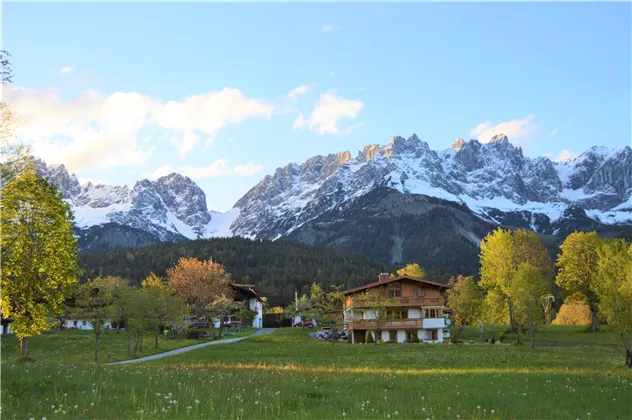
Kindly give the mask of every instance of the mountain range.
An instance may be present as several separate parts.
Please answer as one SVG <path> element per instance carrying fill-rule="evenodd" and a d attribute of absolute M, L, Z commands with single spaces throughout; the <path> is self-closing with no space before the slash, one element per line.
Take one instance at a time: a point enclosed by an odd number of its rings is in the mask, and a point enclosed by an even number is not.
<path fill-rule="evenodd" d="M 561 238 L 575 230 L 596 230 L 609 234 L 629 229 L 632 224 L 632 148 L 627 146 L 616 148 L 593 147 L 571 160 L 555 162 L 546 157 L 529 158 L 504 135 L 496 135 L 489 143 L 459 139 L 446 150 L 435 151 L 413 134 L 407 139 L 397 136 L 384 146 L 370 144 L 353 157 L 349 151 L 309 158 L 302 164 L 291 163 L 266 176 L 224 213 L 208 210 L 204 191 L 190 178 L 174 173 L 154 180 L 141 179 L 132 187 L 82 183 L 62 165 L 50 165 L 36 159 L 39 174 L 55 184 L 74 210 L 80 249 L 84 251 L 143 246 L 152 242 L 235 236 L 273 240 L 284 237 L 310 244 L 319 244 L 365 254 L 388 263 L 418 262 L 459 272 L 475 271 L 474 255 L 483 236 L 498 225 L 526 228 L 548 237 Z"/>

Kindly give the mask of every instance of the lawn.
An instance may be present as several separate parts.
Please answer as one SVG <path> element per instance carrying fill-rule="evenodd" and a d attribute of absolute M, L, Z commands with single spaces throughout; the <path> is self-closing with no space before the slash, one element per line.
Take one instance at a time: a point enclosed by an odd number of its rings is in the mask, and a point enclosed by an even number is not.
<path fill-rule="evenodd" d="M 72 329 L 61 331 L 48 331 L 39 336 L 29 338 L 29 356 L 39 362 L 72 363 L 94 363 L 94 356 L 95 336 L 93 331 Z M 208 341 L 208 339 L 184 339 L 180 340 L 167 338 L 159 335 L 159 348 L 155 349 L 155 339 L 153 334 L 146 334 L 143 338 L 143 352 L 138 351 L 134 357 L 127 353 L 127 334 L 123 331 L 118 335 L 112 329 L 101 334 L 100 345 L 100 358 L 99 363 L 105 363 L 142 357 Z M 14 361 L 19 353 L 19 342 L 14 335 L 3 335 L 1 341 L 1 348 L 2 362 Z M 233 334 L 221 338 L 232 338 L 247 335 L 253 333 L 255 329 Z M 208 333 L 212 331 L 217 335 L 217 329 L 207 329 Z"/>
<path fill-rule="evenodd" d="M 184 354 L 137 365 L 118 366 L 48 363 L 41 359 L 33 363 L 2 363 L 2 417 L 7 418 L 69 418 L 82 417 L 115 419 L 124 418 L 311 418 L 320 419 L 343 418 L 415 419 L 436 418 L 468 419 L 527 418 L 570 418 L 574 419 L 631 418 L 632 372 L 624 368 L 622 348 L 615 335 L 604 331 L 589 333 L 582 328 L 548 327 L 538 331 L 539 348 L 531 349 L 527 346 L 474 344 L 462 345 L 404 344 L 354 345 L 321 343 L 307 336 L 307 332 L 297 328 L 277 330 L 273 335 L 252 337 L 238 343 L 207 347 Z M 464 338 L 479 343 L 476 327 L 464 331 Z"/>

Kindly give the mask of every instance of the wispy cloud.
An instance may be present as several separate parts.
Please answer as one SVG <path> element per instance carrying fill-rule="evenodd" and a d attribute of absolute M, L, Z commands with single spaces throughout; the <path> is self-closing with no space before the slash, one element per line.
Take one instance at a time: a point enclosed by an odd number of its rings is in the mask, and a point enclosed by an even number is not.
<path fill-rule="evenodd" d="M 352 91 L 362 91 L 368 89 L 368 87 L 359 87 L 361 88 L 352 89 Z"/>
<path fill-rule="evenodd" d="M 295 88 L 291 90 L 287 96 L 292 99 L 296 98 L 297 96 L 302 95 L 308 92 L 310 86 L 306 85 L 302 85 L 300 86 Z"/>
<path fill-rule="evenodd" d="M 475 137 L 481 142 L 485 143 L 490 141 L 493 136 L 500 134 L 504 134 L 511 140 L 518 143 L 520 142 L 520 138 L 536 132 L 539 128 L 531 122 L 536 117 L 532 114 L 522 119 L 516 119 L 495 124 L 491 121 L 486 121 L 477 125 L 474 129 L 470 130 L 469 135 Z"/>
<path fill-rule="evenodd" d="M 339 30 L 341 28 L 337 25 L 326 25 L 320 30 L 323 32 L 334 32 Z"/>
<path fill-rule="evenodd" d="M 202 179 L 213 178 L 230 175 L 237 176 L 250 176 L 255 175 L 263 171 L 263 165 L 250 162 L 244 165 L 240 165 L 230 166 L 230 165 L 227 159 L 219 159 L 207 166 L 203 167 L 184 166 L 181 170 L 181 172 L 190 177 L 196 179 Z"/>
<path fill-rule="evenodd" d="M 564 161 L 571 160 L 579 156 L 579 154 L 568 149 L 565 149 L 557 155 L 554 159 L 555 161 L 559 161 L 563 162 Z"/>
<path fill-rule="evenodd" d="M 156 179 L 170 174 L 174 172 L 175 172 L 171 165 L 167 164 L 159 167 L 153 171 L 145 175 L 147 177 L 151 179 Z"/>
<path fill-rule="evenodd" d="M 554 137 L 557 133 L 558 131 L 556 127 L 555 130 L 554 128 L 550 134 L 550 137 Z"/>
<path fill-rule="evenodd" d="M 345 135 L 350 133 L 359 126 L 359 123 L 346 128 L 340 128 L 340 120 L 347 119 L 355 120 L 364 107 L 364 103 L 358 100 L 351 100 L 338 96 L 333 93 L 321 94 L 319 101 L 315 105 L 308 120 L 301 113 L 296 119 L 293 124 L 293 129 L 307 128 L 320 134 L 336 134 Z"/>
<path fill-rule="evenodd" d="M 65 74 L 72 73 L 74 70 L 74 66 L 66 66 L 60 69 L 60 74 Z"/>

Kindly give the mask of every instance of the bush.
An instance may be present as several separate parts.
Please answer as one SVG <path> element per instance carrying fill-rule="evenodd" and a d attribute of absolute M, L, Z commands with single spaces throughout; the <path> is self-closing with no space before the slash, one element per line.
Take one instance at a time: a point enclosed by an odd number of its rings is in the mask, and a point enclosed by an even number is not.
<path fill-rule="evenodd" d="M 583 302 L 571 302 L 569 303 L 565 303 L 561 306 L 559 311 L 552 323 L 554 325 L 592 325 L 592 315 L 588 305 Z"/>
<path fill-rule="evenodd" d="M 190 328 L 185 331 L 184 336 L 187 339 L 200 339 L 205 332 L 204 330 L 194 328 Z"/>
<path fill-rule="evenodd" d="M 334 319 L 326 317 L 317 317 L 316 320 L 317 325 L 322 326 L 331 326 L 336 324 L 336 322 Z"/>
<path fill-rule="evenodd" d="M 247 309 L 241 309 L 237 315 L 237 319 L 241 322 L 241 328 L 245 330 L 252 328 L 256 315 L 254 311 Z"/>
<path fill-rule="evenodd" d="M 414 343 L 420 343 L 417 332 L 415 332 L 412 334 L 411 341 L 409 342 Z"/>
<path fill-rule="evenodd" d="M 495 341 L 499 341 L 502 343 L 505 339 L 505 333 L 503 332 L 496 332 L 494 335 L 494 339 Z"/>
<path fill-rule="evenodd" d="M 367 333 L 366 343 L 368 344 L 372 344 L 376 342 L 375 341 L 373 335 L 371 331 L 370 331 L 368 332 Z"/>

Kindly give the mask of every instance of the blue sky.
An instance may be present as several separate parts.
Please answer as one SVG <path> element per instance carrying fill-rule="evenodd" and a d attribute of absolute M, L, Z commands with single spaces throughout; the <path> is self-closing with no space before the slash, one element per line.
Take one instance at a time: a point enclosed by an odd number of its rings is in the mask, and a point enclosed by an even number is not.
<path fill-rule="evenodd" d="M 392 3 L 340 4 L 244 3 L 92 3 L 3 3 L 2 48 L 12 52 L 15 88 L 4 93 L 25 121 L 20 134 L 47 161 L 64 163 L 82 179 L 131 186 L 137 179 L 175 171 L 190 175 L 206 192 L 210 209 L 225 210 L 266 174 L 290 162 L 303 162 L 310 156 L 350 149 L 353 157 L 367 143 L 385 144 L 394 136 L 416 134 L 434 149 L 446 149 L 457 137 L 485 139 L 502 130 L 530 156 L 572 156 L 594 145 L 615 147 L 631 144 L 632 10 L 630 3 L 491 3 Z"/>

